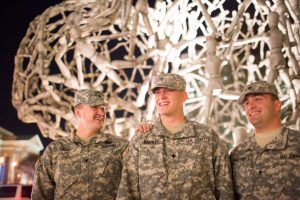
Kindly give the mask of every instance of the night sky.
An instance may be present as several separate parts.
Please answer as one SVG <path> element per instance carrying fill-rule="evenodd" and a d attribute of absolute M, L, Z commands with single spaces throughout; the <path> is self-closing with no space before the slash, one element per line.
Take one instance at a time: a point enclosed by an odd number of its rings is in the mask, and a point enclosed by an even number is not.
<path fill-rule="evenodd" d="M 42 14 L 45 10 L 51 6 L 61 3 L 63 0 L 21 0 L 17 1 L 7 1 L 1 5 L 1 10 L 0 14 L 1 26 L 0 32 L 2 40 L 0 43 L 0 85 L 1 89 L 0 104 L 0 126 L 12 132 L 20 139 L 28 139 L 38 133 L 45 147 L 51 140 L 42 137 L 36 124 L 27 124 L 18 119 L 16 109 L 12 106 L 11 99 L 11 92 L 13 79 L 14 63 L 14 57 L 18 49 L 19 44 L 25 35 L 31 21 L 37 16 Z M 154 7 L 154 0 L 149 0 L 150 7 Z M 135 0 L 132 3 L 135 4 Z"/>
<path fill-rule="evenodd" d="M 27 124 L 18 119 L 16 110 L 11 103 L 11 94 L 13 78 L 14 64 L 14 57 L 22 40 L 25 35 L 31 21 L 33 21 L 35 17 L 42 14 L 45 10 L 51 6 L 61 3 L 64 0 L 21 0 L 17 1 L 7 1 L 1 5 L 0 20 L 1 18 L 1 30 L 0 32 L 2 40 L 0 44 L 0 84 L 1 88 L 0 111 L 0 126 L 14 133 L 18 139 L 28 139 L 38 133 L 45 147 L 51 140 L 42 136 L 36 124 Z M 150 7 L 154 7 L 154 0 L 149 0 Z M 132 2 L 135 4 L 136 0 Z"/>
<path fill-rule="evenodd" d="M 20 1 L 7 1 L 2 3 L 0 15 L 1 23 L 1 28 L 0 35 L 1 33 L 0 52 L 0 85 L 1 89 L 0 108 L 0 126 L 12 132 L 20 139 L 28 139 L 34 135 L 39 134 L 45 146 L 49 143 L 50 139 L 44 139 L 41 135 L 39 130 L 36 124 L 27 124 L 18 119 L 16 109 L 12 106 L 11 99 L 11 94 L 14 65 L 14 57 L 17 51 L 19 45 L 22 39 L 25 35 L 30 22 L 37 16 L 41 14 L 49 7 L 62 2 L 58 0 L 22 0 Z"/>

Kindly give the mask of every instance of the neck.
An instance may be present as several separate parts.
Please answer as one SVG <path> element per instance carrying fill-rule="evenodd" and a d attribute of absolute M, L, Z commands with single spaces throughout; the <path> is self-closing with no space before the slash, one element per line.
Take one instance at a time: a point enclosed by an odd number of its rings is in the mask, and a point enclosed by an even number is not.
<path fill-rule="evenodd" d="M 183 123 L 185 119 L 184 115 L 182 114 L 183 115 L 175 116 L 169 116 L 163 115 L 165 116 L 160 116 L 161 121 L 163 125 L 163 126 L 168 127 L 175 127 Z"/>
<path fill-rule="evenodd" d="M 277 122 L 271 124 L 267 126 L 259 127 L 255 127 L 255 134 L 261 134 L 271 131 L 275 130 L 281 127 L 282 127 L 281 121 L 279 120 L 275 121 Z"/>
<path fill-rule="evenodd" d="M 99 130 L 99 129 L 94 130 L 90 130 L 84 127 L 84 128 L 79 126 L 76 132 L 76 135 L 81 139 L 87 141 L 95 135 Z"/>

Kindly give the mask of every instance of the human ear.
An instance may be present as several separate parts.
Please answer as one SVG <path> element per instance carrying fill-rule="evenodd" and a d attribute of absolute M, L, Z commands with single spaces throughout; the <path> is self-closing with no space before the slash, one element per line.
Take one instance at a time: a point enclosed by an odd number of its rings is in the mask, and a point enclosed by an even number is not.
<path fill-rule="evenodd" d="M 275 102 L 275 110 L 279 112 L 281 111 L 282 103 L 280 100 L 275 100 L 274 104 Z"/>
<path fill-rule="evenodd" d="M 74 109 L 75 116 L 78 118 L 82 117 L 81 116 L 81 111 L 80 113 L 81 108 L 82 107 L 78 106 Z"/>
<path fill-rule="evenodd" d="M 182 97 L 183 101 L 186 101 L 188 98 L 187 92 L 183 92 Z"/>

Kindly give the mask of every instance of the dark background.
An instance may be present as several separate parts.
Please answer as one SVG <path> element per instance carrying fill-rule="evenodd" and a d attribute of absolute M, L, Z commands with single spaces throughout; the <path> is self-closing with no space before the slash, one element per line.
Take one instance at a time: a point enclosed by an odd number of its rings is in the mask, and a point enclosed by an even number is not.
<path fill-rule="evenodd" d="M 25 35 L 31 21 L 37 16 L 42 14 L 45 10 L 51 6 L 61 3 L 64 0 L 21 0 L 17 1 L 7 1 L 0 6 L 0 17 L 1 23 L 0 34 L 1 38 L 0 47 L 0 126 L 14 133 L 18 139 L 28 139 L 38 133 L 45 147 L 51 140 L 42 136 L 36 124 L 32 124 L 24 123 L 18 119 L 16 109 L 12 106 L 11 99 L 11 94 L 13 78 L 14 64 L 14 57 L 21 41 Z M 148 0 L 149 6 L 154 8 L 155 0 Z M 231 3 L 228 2 L 228 7 L 232 7 Z M 134 6 L 137 0 L 133 0 L 133 4 Z"/>
<path fill-rule="evenodd" d="M 22 39 L 25 35 L 31 21 L 33 21 L 35 17 L 42 14 L 45 10 L 51 6 L 61 3 L 64 0 L 22 0 L 18 1 L 7 1 L 0 6 L 0 17 L 1 23 L 0 34 L 1 38 L 0 47 L 0 93 L 1 91 L 0 100 L 0 126 L 14 133 L 18 139 L 28 139 L 38 133 L 45 147 L 47 145 L 53 140 L 48 138 L 44 138 L 41 134 L 36 124 L 35 123 L 31 124 L 25 123 L 18 119 L 17 112 L 11 102 L 11 95 L 14 67 L 14 58 Z M 154 5 L 154 0 L 148 0 L 149 4 L 152 8 Z M 133 4 L 134 6 L 137 0 L 134 0 Z"/>
<path fill-rule="evenodd" d="M 22 39 L 25 35 L 31 21 L 37 16 L 43 13 L 50 6 L 61 3 L 62 0 L 23 0 L 19 1 L 10 1 L 2 2 L 0 13 L 1 24 L 0 33 L 1 38 L 0 47 L 0 122 L 0 126 L 14 133 L 18 139 L 28 139 L 38 133 L 45 147 L 51 140 L 42 137 L 36 124 L 27 124 L 18 119 L 16 109 L 12 106 L 11 99 L 11 94 L 14 66 L 14 57 L 18 49 L 18 47 Z"/>

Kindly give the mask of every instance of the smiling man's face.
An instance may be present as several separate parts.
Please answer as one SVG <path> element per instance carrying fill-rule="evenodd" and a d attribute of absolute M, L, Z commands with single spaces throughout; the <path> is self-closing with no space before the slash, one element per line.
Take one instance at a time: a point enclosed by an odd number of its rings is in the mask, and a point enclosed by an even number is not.
<path fill-rule="evenodd" d="M 247 95 L 244 102 L 244 106 L 247 118 L 254 127 L 259 130 L 266 130 L 266 127 L 270 127 L 273 123 L 275 118 L 277 120 L 276 116 L 280 114 L 281 105 L 280 101 L 273 98 L 271 94 L 250 94 L 248 95 Z"/>
<path fill-rule="evenodd" d="M 180 110 L 179 108 L 182 108 L 183 104 L 187 97 L 186 96 L 186 92 L 176 90 L 165 88 L 157 88 L 154 93 L 155 97 L 155 101 L 156 107 L 160 115 L 172 115 L 176 113 L 176 112 Z"/>

